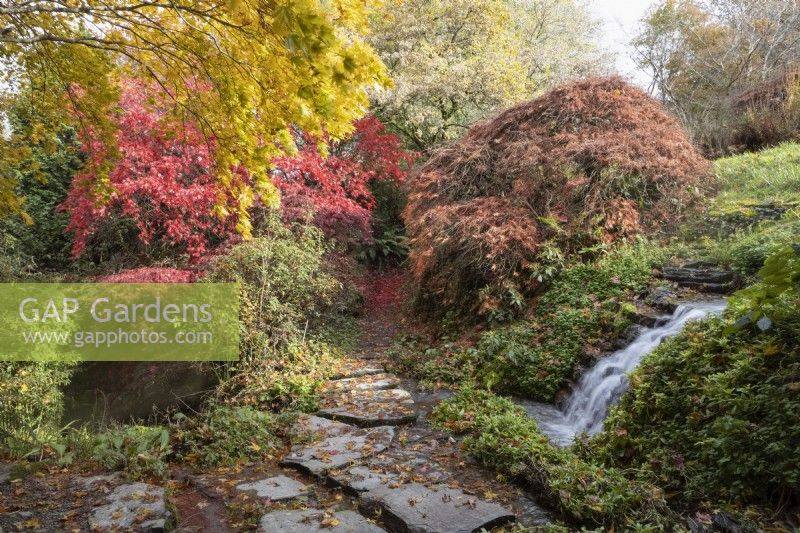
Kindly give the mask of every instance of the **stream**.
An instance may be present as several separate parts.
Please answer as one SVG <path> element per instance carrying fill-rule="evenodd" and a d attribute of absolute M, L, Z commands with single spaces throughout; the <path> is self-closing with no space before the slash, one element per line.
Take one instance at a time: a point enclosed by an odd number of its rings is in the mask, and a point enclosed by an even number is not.
<path fill-rule="evenodd" d="M 601 431 L 610 407 L 617 403 L 628 386 L 627 374 L 636 368 L 644 357 L 666 339 L 679 333 L 689 321 L 699 319 L 711 314 L 720 314 L 727 303 L 723 300 L 689 302 L 679 305 L 673 314 L 659 318 L 653 327 L 644 328 L 630 345 L 601 359 L 585 373 L 561 407 L 530 401 L 519 402 L 537 422 L 541 431 L 549 437 L 554 444 L 565 447 L 571 444 L 575 436 L 584 432 L 593 435 Z"/>

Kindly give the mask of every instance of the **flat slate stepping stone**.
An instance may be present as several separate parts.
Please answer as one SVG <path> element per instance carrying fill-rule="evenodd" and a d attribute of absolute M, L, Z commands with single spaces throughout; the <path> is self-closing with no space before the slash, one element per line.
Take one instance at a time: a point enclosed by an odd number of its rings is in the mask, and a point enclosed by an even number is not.
<path fill-rule="evenodd" d="M 396 388 L 400 385 L 400 380 L 395 376 L 388 374 L 381 373 L 379 374 L 334 380 L 327 383 L 325 388 L 329 391 L 373 390 L 391 389 Z"/>
<path fill-rule="evenodd" d="M 305 414 L 301 415 L 289 431 L 290 436 L 308 435 L 324 437 L 340 435 L 353 432 L 358 429 L 351 425 L 317 416 Z"/>
<path fill-rule="evenodd" d="M 354 466 L 352 467 L 334 471 L 329 473 L 328 477 L 333 483 L 346 489 L 353 493 L 360 493 L 375 489 L 383 485 L 388 485 L 399 478 L 392 474 L 373 471 L 365 466 Z"/>
<path fill-rule="evenodd" d="M 306 485 L 296 480 L 283 475 L 277 476 L 237 485 L 236 489 L 240 491 L 254 491 L 259 498 L 267 498 L 272 501 L 276 501 L 289 500 L 307 494 L 308 488 Z"/>
<path fill-rule="evenodd" d="M 266 533 L 379 533 L 386 531 L 376 525 L 369 522 L 361 515 L 352 511 L 342 511 L 331 513 L 315 509 L 306 509 L 303 510 L 278 511 L 264 514 L 260 522 L 259 531 Z"/>
<path fill-rule="evenodd" d="M 339 396 L 333 396 L 327 397 L 333 401 L 357 403 L 363 402 L 396 403 L 414 404 L 414 401 L 411 394 L 406 390 L 398 388 L 392 389 L 368 390 L 357 390 L 351 391 Z"/>
<path fill-rule="evenodd" d="M 325 475 L 329 469 L 342 467 L 384 451 L 391 443 L 394 436 L 394 427 L 377 427 L 376 428 L 359 430 L 354 433 L 328 437 L 316 444 L 305 446 L 294 446 L 290 452 L 282 461 L 284 465 L 294 467 L 320 477 Z"/>
<path fill-rule="evenodd" d="M 414 533 L 471 533 L 510 523 L 515 520 L 514 514 L 500 505 L 482 500 L 466 494 L 460 490 L 441 485 L 430 487 L 421 484 L 413 483 L 394 488 L 381 486 L 363 494 L 359 510 L 370 517 L 379 513 L 391 531 Z"/>
<path fill-rule="evenodd" d="M 331 379 L 334 380 L 339 380 L 349 378 L 354 378 L 366 376 L 370 376 L 384 373 L 386 371 L 382 368 L 376 367 L 356 367 L 352 368 L 347 368 L 334 375 Z"/>
<path fill-rule="evenodd" d="M 133 530 L 144 531 L 164 531 L 171 514 L 167 509 L 164 488 L 144 483 L 131 483 L 117 486 L 108 496 L 109 503 L 94 508 L 89 518 L 89 525 L 92 530 L 107 531 Z"/>
<path fill-rule="evenodd" d="M 396 426 L 415 422 L 418 416 L 412 404 L 374 403 L 365 402 L 362 406 L 354 404 L 321 409 L 317 414 L 323 417 L 356 425 L 361 427 Z"/>

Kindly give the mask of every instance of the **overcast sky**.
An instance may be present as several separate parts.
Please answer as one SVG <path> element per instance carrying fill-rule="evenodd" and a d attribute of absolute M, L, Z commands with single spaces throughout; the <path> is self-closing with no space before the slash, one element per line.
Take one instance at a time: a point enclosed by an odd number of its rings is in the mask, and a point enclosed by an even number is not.
<path fill-rule="evenodd" d="M 614 52 L 617 57 L 616 65 L 619 72 L 633 81 L 645 87 L 649 84 L 650 79 L 647 73 L 638 70 L 632 60 L 629 43 L 635 34 L 640 20 L 644 15 L 648 7 L 656 2 L 653 0 L 588 0 L 588 4 L 595 16 L 602 21 L 602 33 L 604 46 Z"/>

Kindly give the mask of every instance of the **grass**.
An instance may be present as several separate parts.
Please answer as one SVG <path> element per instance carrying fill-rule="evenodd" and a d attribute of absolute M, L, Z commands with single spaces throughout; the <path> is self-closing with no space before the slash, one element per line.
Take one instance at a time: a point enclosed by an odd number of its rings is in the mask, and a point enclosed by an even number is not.
<path fill-rule="evenodd" d="M 786 143 L 777 147 L 759 152 L 749 153 L 720 159 L 715 162 L 714 167 L 720 192 L 713 202 L 713 211 L 725 212 L 734 208 L 770 204 L 781 206 L 800 204 L 800 143 Z"/>

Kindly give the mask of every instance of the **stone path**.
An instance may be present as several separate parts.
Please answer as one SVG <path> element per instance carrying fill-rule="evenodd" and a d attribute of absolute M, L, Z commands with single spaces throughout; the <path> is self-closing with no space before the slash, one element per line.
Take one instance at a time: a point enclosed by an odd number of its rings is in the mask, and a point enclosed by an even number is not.
<path fill-rule="evenodd" d="M 401 426 L 414 423 L 418 418 L 412 394 L 400 387 L 400 379 L 377 368 L 350 364 L 348 370 L 324 387 L 322 407 L 317 414 L 302 416 L 291 430 L 292 435 L 305 443 L 293 446 L 281 463 L 338 487 L 359 498 L 358 509 L 361 514 L 349 512 L 327 516 L 328 526 L 319 525 L 320 511 L 311 509 L 266 513 L 260 522 L 263 531 L 308 531 L 327 530 L 358 531 L 427 532 L 471 532 L 513 522 L 516 517 L 511 510 L 467 492 L 454 483 L 448 484 L 453 474 L 433 459 L 429 449 L 438 447 L 429 430 L 407 428 L 401 443 L 397 436 Z M 365 517 L 375 519 L 380 526 L 364 522 Z"/>
<path fill-rule="evenodd" d="M 462 455 L 459 444 L 452 436 L 429 427 L 424 420 L 432 407 L 447 395 L 419 393 L 415 383 L 385 372 L 381 362 L 396 319 L 372 314 L 365 320 L 364 333 L 357 356 L 345 362 L 330 381 L 323 386 L 319 408 L 315 414 L 302 415 L 288 431 L 292 446 L 272 462 L 249 464 L 241 468 L 215 470 L 198 475 L 177 476 L 175 483 L 185 484 L 176 503 L 177 531 L 184 533 L 203 531 L 256 530 L 271 533 L 329 532 L 334 533 L 473 533 L 519 522 L 526 526 L 542 525 L 551 519 L 522 489 L 502 480 Z M 102 501 L 94 510 L 93 521 L 99 531 L 126 527 L 119 521 L 130 521 L 131 529 L 154 531 L 176 520 L 165 506 L 164 489 L 115 481 L 108 486 Z M 133 516 L 134 500 L 125 499 L 134 493 L 143 508 L 154 508 L 144 516 Z"/>
<path fill-rule="evenodd" d="M 690 288 L 702 292 L 718 294 L 726 294 L 732 292 L 735 288 L 735 275 L 732 271 L 722 270 L 712 263 L 694 261 L 678 267 L 670 266 L 664 266 L 661 271 L 661 277 L 666 280 L 675 282 L 680 286 Z"/>

